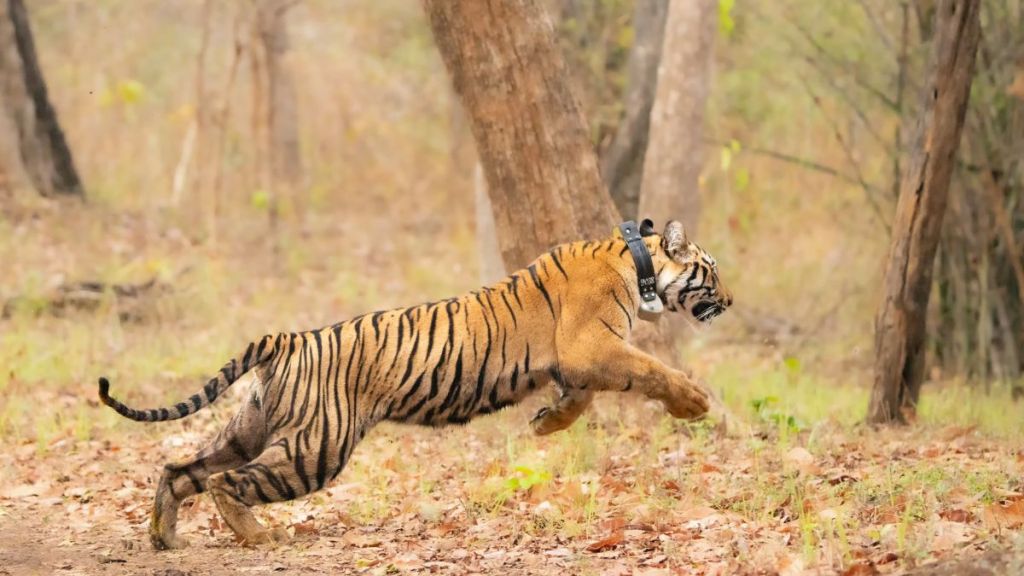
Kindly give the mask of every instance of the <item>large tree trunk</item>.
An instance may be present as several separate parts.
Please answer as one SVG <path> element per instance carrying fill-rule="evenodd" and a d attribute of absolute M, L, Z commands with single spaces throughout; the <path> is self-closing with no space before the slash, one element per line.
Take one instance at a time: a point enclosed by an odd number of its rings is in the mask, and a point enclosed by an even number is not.
<path fill-rule="evenodd" d="M 489 192 L 503 261 L 507 270 L 519 269 L 556 244 L 609 235 L 620 217 L 600 178 L 596 156 L 587 134 L 587 124 L 568 82 L 569 75 L 556 43 L 553 27 L 535 0 L 484 0 L 469 2 L 423 1 L 442 56 L 468 115 Z M 678 355 L 664 323 L 640 323 L 633 340 L 672 366 L 679 366 Z"/>
<path fill-rule="evenodd" d="M 673 1 L 669 8 L 658 75 L 656 96 L 651 116 L 650 139 L 643 167 L 643 178 L 639 215 L 661 221 L 673 219 L 682 221 L 693 238 L 700 215 L 699 178 L 703 163 L 703 119 L 711 81 L 711 63 L 717 19 L 717 2 L 713 0 Z"/>
<path fill-rule="evenodd" d="M 883 297 L 876 318 L 874 383 L 868 417 L 871 422 L 906 422 L 914 414 L 924 373 L 925 322 L 935 256 L 947 201 L 950 180 L 966 112 L 980 32 L 979 12 L 981 0 L 939 0 L 930 69 L 923 96 L 921 115 L 911 150 L 911 157 L 902 180 L 885 275 Z"/>
<path fill-rule="evenodd" d="M 556 43 L 551 23 L 536 0 L 480 0 L 469 2 L 423 0 L 441 54 L 468 115 L 489 190 L 503 260 L 510 271 L 521 267 L 554 245 L 587 237 L 594 238 L 608 235 L 619 217 L 602 183 L 586 123 L 579 104 L 566 79 L 569 75 Z"/>
<path fill-rule="evenodd" d="M 654 103 L 669 0 L 636 0 L 633 21 L 634 38 L 627 67 L 627 84 L 624 102 L 624 114 L 610 145 L 602 156 L 601 165 L 602 176 L 619 211 L 625 218 L 638 219 L 638 208 L 644 162 L 648 145 L 652 107 Z"/>
<path fill-rule="evenodd" d="M 0 188 L 11 188 L 28 185 L 45 197 L 64 195 L 83 196 L 83 190 L 69 150 L 55 112 L 48 98 L 47 90 L 37 58 L 26 11 L 22 0 L 0 0 L 0 98 Z"/>

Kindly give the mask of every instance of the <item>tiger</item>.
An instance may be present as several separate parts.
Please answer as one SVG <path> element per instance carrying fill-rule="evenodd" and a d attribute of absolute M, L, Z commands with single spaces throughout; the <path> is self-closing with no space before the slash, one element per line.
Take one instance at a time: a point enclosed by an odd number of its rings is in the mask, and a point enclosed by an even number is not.
<path fill-rule="evenodd" d="M 686 372 L 674 369 L 630 344 L 630 333 L 637 324 L 640 299 L 637 267 L 620 232 L 608 238 L 559 245 L 496 284 L 449 299 L 406 308 L 369 313 L 319 329 L 303 332 L 270 334 L 252 342 L 197 393 L 174 406 L 144 410 L 131 408 L 110 395 L 110 381 L 99 378 L 99 399 L 122 416 L 135 421 L 156 422 L 185 418 L 211 404 L 242 376 L 251 372 L 254 378 L 241 406 L 212 442 L 189 459 L 166 464 L 157 487 L 148 531 L 152 545 L 159 550 L 184 548 L 189 542 L 175 530 L 179 507 L 186 498 L 208 491 L 228 527 L 247 545 L 280 544 L 291 540 L 286 528 L 265 526 L 252 514 L 251 506 L 295 499 L 321 489 L 342 471 L 360 440 L 381 420 L 438 427 L 462 423 L 516 404 L 535 391 L 552 384 L 559 393 L 556 401 L 538 411 L 529 423 L 533 433 L 543 436 L 567 428 L 582 414 L 598 391 L 634 391 L 661 402 L 673 418 L 701 418 L 709 410 L 709 393 Z M 716 260 L 688 239 L 681 223 L 670 220 L 660 235 L 647 220 L 638 230 L 656 271 L 656 293 L 666 310 L 692 315 L 694 323 L 706 323 L 732 305 L 732 297 L 719 278 Z"/>

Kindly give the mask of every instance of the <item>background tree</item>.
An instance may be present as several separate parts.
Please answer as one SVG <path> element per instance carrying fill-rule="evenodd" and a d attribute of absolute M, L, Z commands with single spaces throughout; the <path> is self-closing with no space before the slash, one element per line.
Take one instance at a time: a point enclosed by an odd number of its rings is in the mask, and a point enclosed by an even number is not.
<path fill-rule="evenodd" d="M 252 35 L 253 125 L 257 138 L 257 164 L 260 168 L 260 185 L 268 196 L 268 209 L 272 231 L 277 226 L 281 198 L 290 199 L 300 218 L 305 212 L 298 194 L 303 176 L 298 129 L 298 111 L 291 68 L 288 58 L 289 38 L 286 18 L 288 10 L 296 4 L 296 0 L 259 0 L 255 5 Z"/>
<path fill-rule="evenodd" d="M 661 221 L 671 218 L 681 220 L 692 235 L 699 220 L 701 205 L 699 179 L 703 164 L 703 127 L 706 104 L 710 90 L 712 56 L 718 13 L 716 0 L 693 0 L 685 2 L 672 2 L 669 8 L 658 75 L 656 95 L 651 113 L 649 145 L 643 164 L 643 181 L 639 207 L 639 214 Z"/>
<path fill-rule="evenodd" d="M 558 243 L 607 236 L 620 217 L 600 177 L 596 153 L 588 136 L 587 123 L 573 90 L 551 23 L 537 1 L 509 2 L 498 0 L 459 3 L 423 0 L 438 47 L 469 118 L 492 205 L 499 245 L 506 270 L 519 269 Z M 635 340 L 670 365 L 679 366 L 674 333 L 663 322 L 639 324 Z"/>
<path fill-rule="evenodd" d="M 0 114 L 0 169 L 2 176 L 1 187 L 8 188 L 29 185 L 42 195 L 49 197 L 64 195 L 83 196 L 82 186 L 54 109 L 49 100 L 47 89 L 38 61 L 33 38 L 23 0 L 1 0 L 0 5 Z"/>
<path fill-rule="evenodd" d="M 876 319 L 874 384 L 868 418 L 873 422 L 905 421 L 915 409 L 924 373 L 926 311 L 932 283 L 932 272 L 957 149 L 966 112 L 980 32 L 980 0 L 943 0 L 938 6 L 931 66 L 923 92 L 921 117 L 914 139 L 911 156 L 902 180 L 884 282 L 884 295 Z"/>
<path fill-rule="evenodd" d="M 491 198 L 503 260 L 508 269 L 518 269 L 557 243 L 606 236 L 619 218 L 600 178 L 597 162 L 580 105 L 565 79 L 569 74 L 557 45 L 551 23 L 536 0 L 463 2 L 423 1 L 440 52 L 468 115 Z"/>
<path fill-rule="evenodd" d="M 601 168 L 602 176 L 619 211 L 627 219 L 637 219 L 643 168 L 649 140 L 651 113 L 654 102 L 658 78 L 658 70 L 663 44 L 665 23 L 669 8 L 669 0 L 636 0 L 633 13 L 632 34 L 633 41 L 627 65 L 627 77 L 623 100 L 623 114 L 610 143 L 601 156 Z"/>
<path fill-rule="evenodd" d="M 929 346 L 945 373 L 965 375 L 989 389 L 993 381 L 1012 381 L 1019 378 L 1024 367 L 1024 227 L 1024 125 L 1024 53 L 1019 49 L 1024 41 L 1024 29 L 1019 24 L 1019 9 L 1008 3 L 982 0 L 984 32 L 979 43 L 974 79 L 949 201 L 949 215 L 943 228 L 936 268 L 937 300 L 936 335 Z"/>

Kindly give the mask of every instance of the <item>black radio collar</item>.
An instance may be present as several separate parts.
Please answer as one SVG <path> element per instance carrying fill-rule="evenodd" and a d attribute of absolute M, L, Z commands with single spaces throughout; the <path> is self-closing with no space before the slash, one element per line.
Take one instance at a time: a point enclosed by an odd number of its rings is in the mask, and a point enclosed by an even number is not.
<path fill-rule="evenodd" d="M 638 315 L 641 319 L 653 321 L 662 313 L 664 308 L 661 300 L 657 293 L 657 280 L 652 259 L 638 227 L 634 221 L 626 221 L 619 225 L 619 229 L 623 238 L 626 242 L 632 256 L 637 272 L 637 279 L 641 300 Z"/>

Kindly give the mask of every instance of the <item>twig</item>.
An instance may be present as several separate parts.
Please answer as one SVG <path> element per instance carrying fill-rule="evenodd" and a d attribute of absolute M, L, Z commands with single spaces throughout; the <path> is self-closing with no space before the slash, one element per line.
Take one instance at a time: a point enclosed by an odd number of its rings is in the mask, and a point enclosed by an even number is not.
<path fill-rule="evenodd" d="M 888 51 L 893 52 L 893 42 L 884 28 L 878 20 L 874 12 L 870 9 L 865 0 L 858 0 L 859 5 L 867 17 L 877 35 Z M 906 4 L 904 1 L 903 6 L 906 10 Z"/>
<path fill-rule="evenodd" d="M 179 160 L 173 172 L 171 202 L 172 206 L 178 206 L 188 179 L 188 171 L 193 155 L 194 147 L 198 130 L 198 121 L 194 119 L 189 124 L 182 145 Z"/>
<path fill-rule="evenodd" d="M 810 56 L 805 55 L 803 58 L 812 67 L 820 73 L 825 82 L 839 98 L 845 102 L 846 104 L 860 120 L 869 133 L 883 148 L 886 153 L 891 156 L 898 156 L 898 150 L 894 149 L 892 144 L 877 131 L 873 127 L 867 115 L 857 103 L 853 99 L 848 90 L 845 90 L 835 82 L 834 75 L 823 69 L 819 63 Z"/>
<path fill-rule="evenodd" d="M 781 161 L 797 165 L 803 168 L 823 173 L 855 185 L 861 185 L 861 182 L 855 177 L 844 173 L 835 168 L 801 157 L 760 147 L 743 145 L 740 150 L 740 153 L 749 153 L 769 157 Z M 729 145 L 728 142 L 705 140 L 705 144 L 709 146 L 724 147 Z"/>
<path fill-rule="evenodd" d="M 814 38 L 814 36 L 796 20 L 791 20 L 791 24 L 818 53 L 828 61 L 846 71 L 850 71 L 850 76 L 856 84 L 874 96 L 882 103 L 891 110 L 896 111 L 896 104 L 887 94 L 860 77 L 856 72 L 856 67 L 847 62 L 842 62 L 832 54 Z"/>
<path fill-rule="evenodd" d="M 875 196 L 877 188 L 868 183 L 852 150 L 848 144 L 837 124 L 831 120 L 831 117 L 822 105 L 819 97 L 814 93 L 806 79 L 801 77 L 800 80 L 815 105 L 832 128 L 834 136 L 855 172 L 857 182 L 865 192 L 865 196 L 877 219 L 889 234 L 890 227 Z"/>

